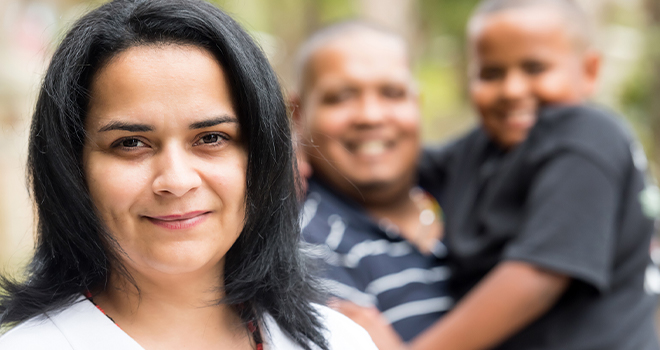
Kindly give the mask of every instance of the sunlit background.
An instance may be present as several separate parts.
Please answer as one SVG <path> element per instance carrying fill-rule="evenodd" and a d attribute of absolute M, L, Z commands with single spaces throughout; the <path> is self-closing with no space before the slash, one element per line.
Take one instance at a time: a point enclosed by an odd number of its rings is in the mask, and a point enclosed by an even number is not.
<path fill-rule="evenodd" d="M 410 44 L 414 59 L 414 68 L 423 96 L 423 135 L 425 142 L 436 143 L 461 133 L 475 123 L 474 113 L 466 99 L 464 25 L 476 0 L 215 0 L 216 4 L 234 16 L 259 41 L 279 75 L 285 90 L 291 90 L 294 81 L 292 58 L 298 45 L 313 31 L 326 24 L 345 19 L 364 18 L 383 24 L 403 34 Z M 25 177 L 25 165 L 29 121 L 38 88 L 51 53 L 67 28 L 82 14 L 104 1 L 56 0 L 0 0 L 0 272 L 13 272 L 26 263 L 33 244 L 33 217 Z M 657 168 L 660 155 L 660 0 L 583 0 L 579 1 L 591 16 L 597 29 L 597 45 L 603 54 L 605 61 L 596 102 L 622 112 L 633 126 L 644 145 L 652 164 Z"/>

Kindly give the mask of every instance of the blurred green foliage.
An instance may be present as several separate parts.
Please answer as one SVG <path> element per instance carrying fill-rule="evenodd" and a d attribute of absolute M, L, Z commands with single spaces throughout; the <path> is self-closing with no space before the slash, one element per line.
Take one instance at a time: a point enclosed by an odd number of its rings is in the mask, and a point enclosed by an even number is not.
<path fill-rule="evenodd" d="M 465 30 L 466 23 L 469 16 L 478 1 L 474 0 L 420 0 L 420 13 L 422 16 L 422 26 L 426 32 L 437 35 L 451 35 L 459 38 L 461 42 L 464 42 Z"/>
<path fill-rule="evenodd" d="M 422 104 L 423 122 L 428 127 L 423 128 L 423 138 L 428 141 L 433 141 L 454 136 L 473 124 L 467 96 L 467 87 L 466 24 L 477 0 L 421 0 L 419 4 L 420 8 L 419 43 L 420 48 L 417 52 L 421 53 L 415 73 L 420 83 L 423 98 Z"/>
<path fill-rule="evenodd" d="M 644 52 L 634 71 L 623 87 L 620 100 L 622 110 L 633 124 L 644 145 L 652 166 L 656 179 L 660 179 L 660 100 L 657 96 L 660 92 L 660 45 L 660 3 L 656 0 L 647 0 L 643 13 L 647 16 L 643 22 L 644 43 L 643 47 Z"/>

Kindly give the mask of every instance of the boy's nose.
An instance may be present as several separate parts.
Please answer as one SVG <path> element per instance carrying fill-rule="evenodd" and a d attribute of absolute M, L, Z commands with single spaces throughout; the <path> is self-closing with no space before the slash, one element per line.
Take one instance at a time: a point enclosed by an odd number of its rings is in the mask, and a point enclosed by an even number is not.
<path fill-rule="evenodd" d="M 159 195 L 181 197 L 192 190 L 198 188 L 201 184 L 202 180 L 197 171 L 192 165 L 192 159 L 187 155 L 187 151 L 181 148 L 180 147 L 165 147 L 157 157 L 156 161 L 153 164 L 156 175 L 153 182 L 152 187 L 153 192 Z"/>
<path fill-rule="evenodd" d="M 529 91 L 529 82 L 527 76 L 522 72 L 515 70 L 508 72 L 505 78 L 502 83 L 501 90 L 501 95 L 503 99 L 510 100 L 514 100 L 522 98 L 528 95 Z"/>

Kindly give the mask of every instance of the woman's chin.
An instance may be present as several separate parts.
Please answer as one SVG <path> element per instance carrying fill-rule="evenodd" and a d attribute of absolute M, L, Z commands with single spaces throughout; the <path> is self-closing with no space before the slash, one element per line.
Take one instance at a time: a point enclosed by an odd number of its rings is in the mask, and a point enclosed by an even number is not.
<path fill-rule="evenodd" d="M 205 258 L 199 255 L 195 256 L 168 255 L 160 257 L 151 257 L 143 260 L 139 265 L 130 268 L 143 277 L 149 280 L 169 280 L 176 279 L 185 280 L 189 278 L 198 278 L 205 275 L 215 279 L 221 274 L 224 260 L 220 258 L 211 257 Z"/>

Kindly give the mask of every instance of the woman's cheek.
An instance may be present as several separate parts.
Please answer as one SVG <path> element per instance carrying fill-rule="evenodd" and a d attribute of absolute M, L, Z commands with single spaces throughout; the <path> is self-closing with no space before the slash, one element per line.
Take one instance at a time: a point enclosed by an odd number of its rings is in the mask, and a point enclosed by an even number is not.
<path fill-rule="evenodd" d="M 91 197 L 98 209 L 105 218 L 107 214 L 113 217 L 118 216 L 118 212 L 128 211 L 133 204 L 139 200 L 141 195 L 148 194 L 148 190 L 150 174 L 148 162 L 130 162 L 122 161 L 104 154 L 97 154 L 90 157 L 88 161 L 87 172 L 87 181 Z"/>

